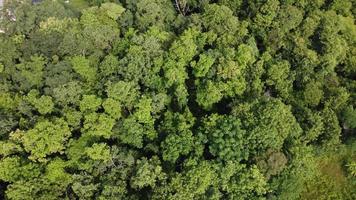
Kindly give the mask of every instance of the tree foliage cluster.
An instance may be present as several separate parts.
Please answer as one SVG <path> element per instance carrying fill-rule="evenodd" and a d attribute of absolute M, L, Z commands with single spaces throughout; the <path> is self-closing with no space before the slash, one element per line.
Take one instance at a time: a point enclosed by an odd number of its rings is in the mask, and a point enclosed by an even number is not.
<path fill-rule="evenodd" d="M 0 198 L 17 200 L 86 199 L 114 200 L 119 199 L 195 200 L 216 199 L 246 200 L 255 199 L 334 199 L 347 200 L 356 199 L 356 152 L 353 140 L 356 130 L 356 0 L 350 0 L 166 0 L 89 0 L 83 4 L 92 6 L 81 10 L 58 0 L 47 0 L 34 4 L 29 0 L 13 0 L 7 2 L 2 10 L 0 41 Z"/>

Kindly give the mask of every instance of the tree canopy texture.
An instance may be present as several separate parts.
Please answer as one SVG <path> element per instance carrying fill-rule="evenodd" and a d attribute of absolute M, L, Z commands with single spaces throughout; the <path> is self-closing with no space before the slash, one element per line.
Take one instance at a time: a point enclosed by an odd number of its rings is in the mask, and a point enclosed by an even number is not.
<path fill-rule="evenodd" d="M 35 2 L 28 0 L 10 0 L 1 9 L 0 32 L 0 200 L 92 200 L 293 200 L 356 200 L 356 0 L 69 0 L 46 0 Z"/>

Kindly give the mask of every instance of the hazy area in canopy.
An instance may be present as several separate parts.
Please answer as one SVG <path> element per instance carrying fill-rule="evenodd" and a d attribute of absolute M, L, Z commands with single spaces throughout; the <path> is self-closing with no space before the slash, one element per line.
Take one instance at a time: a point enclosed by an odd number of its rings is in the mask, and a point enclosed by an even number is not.
<path fill-rule="evenodd" d="M 93 199 L 106 200 L 134 200 L 138 199 L 169 200 L 262 200 L 351 200 L 356 199 L 356 50 L 356 0 L 112 0 L 44 0 L 34 3 L 30 0 L 7 0 L 1 10 L 0 28 L 5 33 L 0 33 L 0 199 L 19 200 Z"/>

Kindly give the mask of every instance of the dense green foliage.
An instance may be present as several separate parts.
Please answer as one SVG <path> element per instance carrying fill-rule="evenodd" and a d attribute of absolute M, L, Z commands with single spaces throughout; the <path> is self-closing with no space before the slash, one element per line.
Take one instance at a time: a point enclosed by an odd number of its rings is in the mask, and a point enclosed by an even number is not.
<path fill-rule="evenodd" d="M 4 32 L 0 34 L 0 199 L 20 200 L 83 199 L 113 200 L 119 199 L 196 200 L 215 199 L 248 200 L 261 199 L 278 200 L 316 199 L 349 200 L 356 199 L 356 27 L 356 0 L 110 0 L 71 0 L 69 4 L 61 0 L 47 0 L 34 4 L 29 0 L 10 0 L 1 11 L 0 27 Z"/>

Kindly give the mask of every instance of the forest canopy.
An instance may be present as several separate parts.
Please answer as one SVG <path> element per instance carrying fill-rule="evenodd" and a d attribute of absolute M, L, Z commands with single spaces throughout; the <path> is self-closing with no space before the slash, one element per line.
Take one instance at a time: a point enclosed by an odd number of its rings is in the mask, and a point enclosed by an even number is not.
<path fill-rule="evenodd" d="M 164 200 L 261 200 L 355 200 L 356 194 L 356 0 L 105 0 L 44 0 L 40 1 L 22 0 L 5 1 L 1 11 L 0 32 L 0 199 L 19 200 L 93 199 L 106 200 L 132 200 L 141 199 Z"/>

